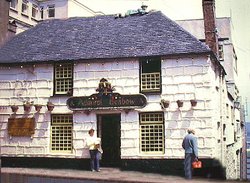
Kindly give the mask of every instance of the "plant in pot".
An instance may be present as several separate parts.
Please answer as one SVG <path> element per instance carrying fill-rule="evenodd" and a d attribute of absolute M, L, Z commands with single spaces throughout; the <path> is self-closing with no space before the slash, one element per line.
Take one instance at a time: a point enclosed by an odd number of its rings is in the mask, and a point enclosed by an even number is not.
<path fill-rule="evenodd" d="M 183 101 L 182 100 L 178 100 L 176 101 L 179 108 L 182 107 L 183 107 Z"/>
<path fill-rule="evenodd" d="M 35 104 L 34 107 L 35 105 L 35 110 L 38 112 L 41 110 L 42 106 L 41 104 Z"/>
<path fill-rule="evenodd" d="M 160 103 L 161 107 L 164 108 L 168 108 L 170 103 L 170 101 L 162 99 Z"/>
<path fill-rule="evenodd" d="M 191 99 L 190 102 L 192 107 L 195 107 L 197 104 L 197 100 L 193 99 Z"/>
<path fill-rule="evenodd" d="M 20 108 L 18 106 L 14 104 L 15 105 L 11 105 L 12 112 L 15 112 L 13 113 L 18 112 L 16 111 Z"/>
<path fill-rule="evenodd" d="M 52 111 L 54 108 L 54 104 L 51 102 L 47 102 L 47 107 L 48 111 Z"/>
<path fill-rule="evenodd" d="M 30 112 L 31 108 L 33 105 L 33 101 L 29 102 L 31 101 L 24 101 L 23 105 L 25 113 L 26 112 Z"/>

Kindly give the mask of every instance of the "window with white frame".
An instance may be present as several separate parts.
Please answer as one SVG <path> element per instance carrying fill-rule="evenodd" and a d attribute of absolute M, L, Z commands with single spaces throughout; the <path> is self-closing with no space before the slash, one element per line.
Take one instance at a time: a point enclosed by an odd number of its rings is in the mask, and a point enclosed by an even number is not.
<path fill-rule="evenodd" d="M 71 63 L 63 63 L 59 64 L 55 64 L 55 68 L 54 77 L 55 78 L 54 85 L 54 94 L 69 94 L 72 92 L 73 82 L 73 64 Z"/>
<path fill-rule="evenodd" d="M 55 17 L 55 5 L 48 5 L 48 17 L 51 18 Z"/>
<path fill-rule="evenodd" d="M 38 6 L 34 4 L 32 6 L 32 18 L 35 18 L 36 19 L 38 15 Z"/>
<path fill-rule="evenodd" d="M 164 154 L 164 116 L 162 112 L 149 112 L 145 113 L 140 113 L 140 149 L 141 153 L 152 154 Z"/>
<path fill-rule="evenodd" d="M 28 15 L 28 1 L 24 0 L 22 2 L 22 13 L 26 15 Z"/>
<path fill-rule="evenodd" d="M 10 4 L 10 8 L 17 10 L 18 0 L 11 0 Z"/>
<path fill-rule="evenodd" d="M 144 58 L 140 59 L 141 71 L 141 73 L 140 78 L 141 76 L 140 83 L 141 87 L 141 92 L 145 93 L 148 92 L 160 92 L 161 90 L 161 58 L 159 57 L 155 57 L 151 58 Z"/>
<path fill-rule="evenodd" d="M 241 137 L 242 133 L 241 135 L 241 125 L 240 120 L 236 120 L 236 133 L 237 137 Z"/>
<path fill-rule="evenodd" d="M 218 53 L 219 51 L 219 60 L 222 61 L 224 60 L 224 54 L 223 45 L 219 45 L 219 46 L 218 49 L 219 47 Z"/>
<path fill-rule="evenodd" d="M 42 5 L 40 8 L 41 19 L 43 20 L 44 16 L 44 7 Z"/>
<path fill-rule="evenodd" d="M 53 114 L 51 117 L 51 151 L 54 152 L 60 152 L 71 153 L 72 151 L 72 138 L 73 120 L 73 116 L 70 114 L 63 114 L 65 115 L 59 114 Z"/>

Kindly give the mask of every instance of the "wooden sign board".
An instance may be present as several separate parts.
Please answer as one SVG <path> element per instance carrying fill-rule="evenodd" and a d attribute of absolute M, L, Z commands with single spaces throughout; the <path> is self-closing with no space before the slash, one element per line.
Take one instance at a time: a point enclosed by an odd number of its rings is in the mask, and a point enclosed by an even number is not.
<path fill-rule="evenodd" d="M 147 104 L 147 100 L 145 96 L 142 94 L 126 95 L 122 95 L 118 93 L 109 93 L 111 94 L 103 95 L 97 94 L 93 94 L 90 96 L 74 97 L 70 97 L 67 101 L 67 105 L 70 110 L 85 110 L 102 109 L 106 109 L 115 108 L 122 109 L 131 108 L 129 109 L 136 108 L 142 108 Z"/>
<path fill-rule="evenodd" d="M 8 121 L 8 132 L 10 136 L 32 136 L 34 134 L 35 126 L 35 118 L 9 118 Z"/>

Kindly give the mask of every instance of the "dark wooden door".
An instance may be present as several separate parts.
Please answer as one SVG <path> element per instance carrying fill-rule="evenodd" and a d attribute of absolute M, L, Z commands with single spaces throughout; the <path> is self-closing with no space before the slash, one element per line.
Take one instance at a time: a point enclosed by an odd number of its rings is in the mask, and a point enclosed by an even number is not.
<path fill-rule="evenodd" d="M 102 141 L 102 147 L 103 151 L 101 163 L 101 166 L 112 167 L 116 167 L 120 165 L 121 158 L 120 157 L 120 151 L 121 153 L 120 146 L 120 138 L 121 134 L 120 125 L 120 114 L 107 114 L 103 115 L 99 115 L 98 120 L 98 136 L 101 137 Z"/>

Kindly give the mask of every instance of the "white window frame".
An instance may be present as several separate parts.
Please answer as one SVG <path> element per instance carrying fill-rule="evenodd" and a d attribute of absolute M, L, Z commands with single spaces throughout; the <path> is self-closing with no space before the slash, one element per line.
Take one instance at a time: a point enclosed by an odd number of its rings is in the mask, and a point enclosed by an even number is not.
<path fill-rule="evenodd" d="M 55 18 L 55 5 L 54 4 L 52 5 L 48 5 L 48 18 Z"/>
<path fill-rule="evenodd" d="M 38 6 L 34 4 L 32 4 L 32 18 L 37 19 L 38 15 Z"/>
<path fill-rule="evenodd" d="M 11 0 L 10 4 L 10 8 L 16 10 L 17 10 L 18 4 L 18 0 Z"/>
<path fill-rule="evenodd" d="M 141 68 L 139 69 L 141 70 L 140 77 L 140 89 L 142 93 L 160 93 L 161 91 L 161 58 L 159 57 L 154 57 L 152 58 L 142 58 L 140 61 Z M 149 66 L 146 65 L 149 64 Z M 160 66 L 159 67 L 159 68 L 156 67 Z M 154 63 L 155 61 L 155 65 Z"/>
<path fill-rule="evenodd" d="M 51 152 L 71 153 L 72 153 L 73 147 L 73 115 L 71 114 L 55 114 L 51 115 L 51 146 L 50 148 Z"/>
<path fill-rule="evenodd" d="M 22 14 L 27 15 L 28 15 L 29 10 L 28 1 L 24 0 L 22 0 L 22 5 L 21 10 Z"/>
<path fill-rule="evenodd" d="M 152 155 L 158 154 L 160 155 L 164 154 L 165 146 L 164 124 L 164 113 L 162 112 L 146 112 L 144 113 L 140 113 L 140 153 L 143 154 L 154 154 Z"/>
<path fill-rule="evenodd" d="M 57 94 L 62 95 L 70 95 L 68 94 L 72 93 L 73 85 L 73 64 L 71 63 L 57 63 L 59 64 L 55 64 L 54 75 L 54 94 L 57 95 Z"/>

